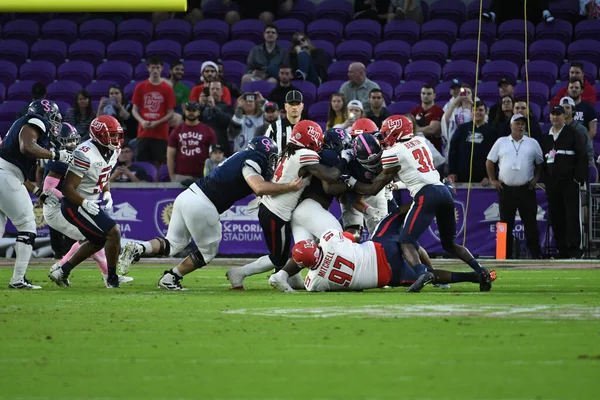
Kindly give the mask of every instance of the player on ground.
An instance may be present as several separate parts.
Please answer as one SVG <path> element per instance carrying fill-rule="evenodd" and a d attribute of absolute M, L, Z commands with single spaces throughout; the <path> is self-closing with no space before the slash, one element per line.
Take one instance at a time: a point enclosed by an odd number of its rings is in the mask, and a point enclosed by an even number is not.
<path fill-rule="evenodd" d="M 380 140 L 384 149 L 382 157 L 383 170 L 374 180 L 372 184 L 364 184 L 351 177 L 344 177 L 344 181 L 357 192 L 367 194 L 377 193 L 394 179 L 395 177 L 406 185 L 413 199 L 413 203 L 400 232 L 400 239 L 403 254 L 408 263 L 419 271 L 423 271 L 424 266 L 420 261 L 417 251 L 419 238 L 436 217 L 441 243 L 445 251 L 462 260 L 484 277 L 481 280 L 488 283 L 480 286 L 481 291 L 490 291 L 492 281 L 489 271 L 481 266 L 468 249 L 455 243 L 456 227 L 454 199 L 452 193 L 440 180 L 440 175 L 433 165 L 431 152 L 423 138 L 414 135 L 411 120 L 404 116 L 394 115 L 387 118 L 382 125 Z M 414 291 L 433 281 L 435 277 L 432 272 L 424 272 L 414 284 Z"/>
<path fill-rule="evenodd" d="M 3 235 L 7 219 L 11 220 L 18 232 L 15 246 L 16 258 L 13 275 L 8 286 L 11 289 L 41 289 L 41 286 L 33 285 L 24 277 L 32 254 L 34 242 L 37 235 L 34 211 L 28 191 L 39 197 L 43 192 L 26 178 L 33 167 L 35 169 L 37 159 L 47 159 L 69 163 L 72 156 L 66 151 L 56 151 L 49 148 L 49 138 L 58 135 L 61 129 L 62 118 L 57 105 L 49 100 L 43 99 L 34 101 L 29 105 L 27 114 L 13 123 L 4 139 L 0 141 L 0 238 Z"/>
<path fill-rule="evenodd" d="M 119 155 L 123 136 L 123 130 L 118 121 L 112 116 L 102 115 L 93 120 L 89 129 L 91 138 L 78 146 L 73 152 L 73 161 L 69 166 L 63 184 L 61 211 L 67 221 L 78 228 L 81 233 L 87 240 L 60 268 L 56 268 L 49 274 L 49 278 L 59 286 L 70 287 L 68 277 L 72 269 L 91 256 L 104 248 L 107 262 L 107 277 L 105 281 L 106 288 L 119 288 L 119 279 L 116 272 L 116 266 L 120 250 L 120 228 L 112 218 L 105 212 L 112 208 L 113 202 L 108 181 L 112 170 L 115 166 Z M 100 195 L 105 203 L 103 207 L 99 207 Z"/>
<path fill-rule="evenodd" d="M 216 256 L 222 236 L 219 216 L 235 203 L 253 193 L 257 195 L 275 195 L 296 192 L 303 188 L 302 180 L 298 178 L 285 183 L 269 183 L 277 159 L 278 149 L 274 141 L 264 136 L 252 138 L 246 149 L 235 154 L 207 176 L 198 180 L 176 198 L 166 237 L 153 239 L 143 243 L 128 242 L 125 246 L 123 252 L 119 258 L 119 270 L 126 273 L 132 262 L 138 261 L 141 255 L 150 254 L 165 256 L 172 256 L 182 251 L 193 239 L 197 248 L 176 267 L 164 272 L 158 283 L 159 288 L 170 290 L 185 290 L 181 284 L 183 277 L 193 271 L 203 267 Z"/>

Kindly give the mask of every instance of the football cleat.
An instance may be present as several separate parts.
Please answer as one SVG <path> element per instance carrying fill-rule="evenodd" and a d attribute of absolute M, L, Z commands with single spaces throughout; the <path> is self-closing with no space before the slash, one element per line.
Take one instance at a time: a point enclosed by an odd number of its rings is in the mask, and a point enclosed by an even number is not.
<path fill-rule="evenodd" d="M 300 290 L 305 289 L 304 282 L 304 280 L 301 274 L 302 273 L 298 273 L 292 276 L 291 276 L 287 279 L 287 283 L 294 289 L 296 290 Z"/>
<path fill-rule="evenodd" d="M 483 272 L 480 272 L 478 275 L 480 287 L 480 291 L 484 292 L 489 291 L 491 290 L 492 286 L 492 282 L 496 280 L 497 276 L 495 270 L 492 270 L 488 271 L 487 269 L 483 268 Z"/>
<path fill-rule="evenodd" d="M 131 241 L 126 243 L 122 250 L 118 260 L 117 267 L 118 270 L 121 275 L 126 275 L 130 270 L 132 264 L 139 262 L 140 258 L 143 253 L 143 246 L 135 242 Z"/>
<path fill-rule="evenodd" d="M 181 285 L 181 281 L 183 278 L 178 276 L 170 270 L 166 270 L 168 271 L 164 271 L 163 276 L 159 279 L 158 284 L 158 288 L 168 290 L 188 290 Z"/>
<path fill-rule="evenodd" d="M 246 276 L 244 272 L 240 266 L 235 268 L 231 268 L 226 272 L 226 276 L 232 285 L 232 289 L 237 290 L 245 290 L 244 285 L 243 287 L 243 282 Z"/>
<path fill-rule="evenodd" d="M 449 284 L 433 284 L 432 286 L 437 288 L 440 289 L 450 289 L 451 287 L 451 285 Z"/>
<path fill-rule="evenodd" d="M 114 288 L 118 288 L 120 287 L 118 274 L 113 276 L 107 276 L 105 283 L 106 288 L 110 288 L 108 289 Z"/>
<path fill-rule="evenodd" d="M 42 287 L 37 285 L 33 285 L 28 279 L 24 277 L 22 281 L 14 283 L 9 283 L 8 288 L 11 289 L 18 289 L 35 290 L 42 289 Z"/>
<path fill-rule="evenodd" d="M 62 269 L 58 264 L 57 267 L 51 271 L 48 277 L 55 283 L 60 287 L 70 287 L 70 281 L 68 280 L 68 276 L 65 275 Z"/>
<path fill-rule="evenodd" d="M 123 276 L 122 275 L 118 275 L 119 282 L 120 284 L 129 283 L 133 281 L 134 279 L 135 278 Z M 107 281 L 108 274 L 102 274 L 103 280 L 105 283 L 106 285 L 106 279 Z"/>
<path fill-rule="evenodd" d="M 268 280 L 270 285 L 271 286 L 275 289 L 281 291 L 281 292 L 292 293 L 296 291 L 290 286 L 289 281 L 289 280 L 284 279 L 279 273 L 275 273 L 270 276 Z M 296 276 L 300 274 L 295 275 Z"/>
<path fill-rule="evenodd" d="M 425 272 L 423 275 L 419 276 L 415 282 L 411 285 L 407 291 L 409 293 L 416 293 L 420 292 L 423 288 L 425 286 L 428 284 L 433 282 L 435 277 L 433 273 L 429 272 Z"/>

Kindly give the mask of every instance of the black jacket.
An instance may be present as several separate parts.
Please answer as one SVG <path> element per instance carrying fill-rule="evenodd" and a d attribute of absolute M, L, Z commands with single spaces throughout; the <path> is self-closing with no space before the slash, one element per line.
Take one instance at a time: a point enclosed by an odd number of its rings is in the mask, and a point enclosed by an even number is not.
<path fill-rule="evenodd" d="M 580 183 L 586 182 L 588 173 L 588 159 L 586 147 L 581 137 L 572 126 L 565 125 L 561 131 L 555 142 L 553 136 L 549 134 L 544 137 L 541 145 L 544 158 L 544 183 L 554 184 L 568 180 L 575 180 Z M 557 152 L 553 163 L 548 163 L 548 156 L 553 150 Z"/>
<path fill-rule="evenodd" d="M 487 177 L 485 164 L 490 151 L 498 137 L 497 132 L 490 124 L 486 123 L 476 128 L 474 136 L 472 133 L 473 123 L 470 122 L 459 125 L 451 140 L 448 158 L 448 174 L 457 174 L 457 182 L 469 182 L 471 158 L 471 151 L 473 148 L 473 156 L 472 177 L 471 182 L 478 183 L 486 177 Z"/>

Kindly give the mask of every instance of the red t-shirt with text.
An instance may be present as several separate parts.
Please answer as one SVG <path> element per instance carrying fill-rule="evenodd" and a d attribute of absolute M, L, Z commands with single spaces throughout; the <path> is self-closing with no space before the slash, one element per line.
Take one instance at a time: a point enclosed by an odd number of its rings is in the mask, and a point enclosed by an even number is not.
<path fill-rule="evenodd" d="M 420 105 L 410 110 L 410 114 L 414 116 L 417 122 L 417 126 L 422 128 L 430 125 L 432 121 L 441 121 L 443 117 L 444 113 L 443 109 L 437 105 L 433 105 L 430 109 L 426 110 Z M 427 138 L 435 147 L 438 151 L 442 152 L 442 143 L 441 136 L 433 137 L 428 135 Z"/>
<path fill-rule="evenodd" d="M 202 123 L 195 126 L 190 126 L 184 123 L 173 129 L 168 139 L 168 146 L 176 148 L 177 152 L 176 159 L 175 172 L 180 175 L 202 177 L 203 175 L 205 161 L 209 156 L 209 148 L 212 144 L 216 144 L 216 136 L 212 128 Z"/>
<path fill-rule="evenodd" d="M 165 117 L 170 109 L 174 109 L 176 105 L 176 101 L 175 94 L 172 87 L 167 83 L 163 81 L 156 85 L 152 84 L 149 80 L 147 80 L 138 84 L 134 91 L 132 102 L 137 106 L 139 114 L 144 120 L 151 121 L 156 121 Z M 169 133 L 169 123 L 165 122 L 158 126 L 150 129 L 144 129 L 141 124 L 138 124 L 138 131 L 137 138 L 149 138 L 167 140 Z"/>

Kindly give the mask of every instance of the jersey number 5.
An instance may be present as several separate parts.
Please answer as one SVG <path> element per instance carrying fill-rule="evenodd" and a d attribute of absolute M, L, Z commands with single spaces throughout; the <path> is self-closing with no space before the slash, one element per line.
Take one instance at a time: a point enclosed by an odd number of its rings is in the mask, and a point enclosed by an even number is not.
<path fill-rule="evenodd" d="M 412 154 L 415 159 L 421 165 L 417 170 L 422 173 L 426 173 L 431 171 L 435 171 L 436 169 L 431 159 L 428 151 L 426 151 L 422 148 L 418 148 L 413 150 Z"/>
<path fill-rule="evenodd" d="M 329 281 L 336 283 L 345 287 L 348 287 L 353 277 L 352 274 L 341 271 L 342 267 L 348 268 L 353 272 L 356 266 L 350 261 L 340 256 L 337 256 L 333 264 L 333 268 L 330 273 L 328 277 Z"/>

